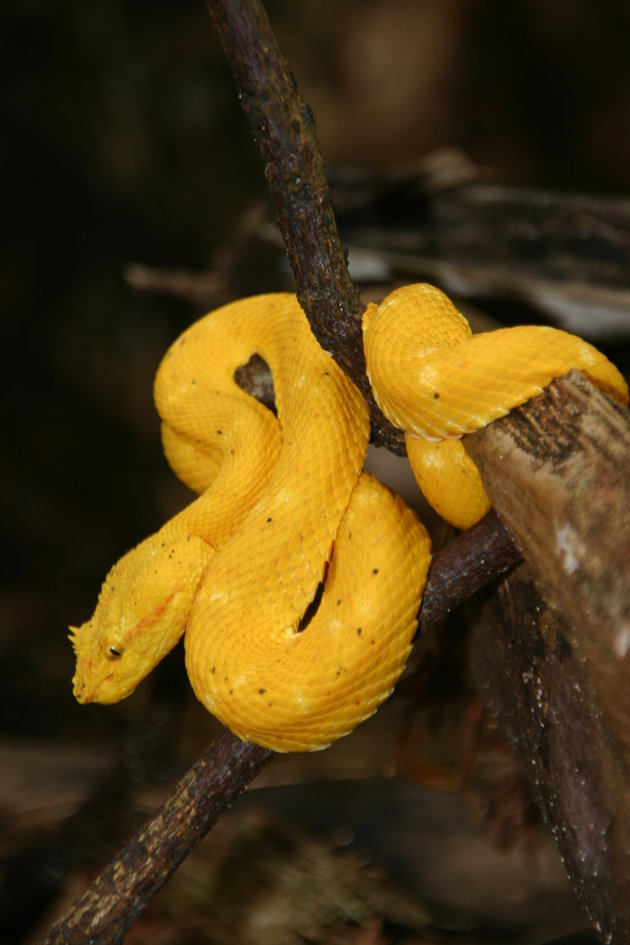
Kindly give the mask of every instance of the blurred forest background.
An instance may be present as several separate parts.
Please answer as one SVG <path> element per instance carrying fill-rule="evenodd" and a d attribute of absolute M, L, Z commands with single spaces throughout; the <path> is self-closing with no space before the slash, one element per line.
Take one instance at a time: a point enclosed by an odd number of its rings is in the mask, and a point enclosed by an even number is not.
<path fill-rule="evenodd" d="M 0 16 L 1 201 L 0 303 L 3 349 L 0 499 L 3 559 L 0 619 L 0 942 L 26 941 L 33 929 L 75 893 L 159 797 L 168 778 L 191 762 L 215 732 L 212 720 L 189 693 L 180 650 L 128 702 L 116 707 L 77 706 L 72 697 L 73 658 L 65 627 L 88 618 L 107 569 L 124 551 L 156 528 L 187 499 L 162 457 L 151 391 L 154 372 L 167 345 L 203 310 L 198 302 L 135 291 L 123 276 L 130 264 L 198 271 L 213 268 L 242 233 L 243 218 L 266 197 L 262 172 L 226 66 L 203 2 L 92 0 L 90 4 L 5 0 Z M 625 196 L 630 188 L 630 4 L 621 0 L 327 0 L 268 0 L 267 11 L 304 97 L 315 113 L 321 147 L 329 166 L 373 169 L 415 162 L 438 148 L 457 147 L 500 184 Z M 411 777 L 421 795 L 397 779 L 378 793 L 379 778 L 390 771 L 403 723 L 394 710 L 392 725 L 375 720 L 333 752 L 272 765 L 266 780 L 303 785 L 341 778 L 330 804 L 357 808 L 353 779 L 370 778 L 372 807 L 366 808 L 362 845 L 390 868 L 384 834 L 416 847 L 410 827 L 390 824 L 377 803 L 399 803 L 390 791 L 448 806 L 452 801 L 442 793 L 427 799 L 422 791 L 453 788 L 442 768 L 416 758 Z M 464 939 L 499 927 L 505 940 L 523 933 L 522 917 L 493 911 L 491 894 L 480 912 L 463 892 L 480 859 L 462 859 L 459 879 L 448 876 L 447 832 L 467 816 L 459 805 L 433 838 L 442 886 L 452 888 L 440 908 L 468 916 Z M 357 941 L 388 941 L 383 915 L 408 931 L 423 926 L 416 913 L 397 913 L 390 901 L 350 915 Z M 152 942 L 247 941 L 247 935 L 213 917 L 213 933 L 190 927 L 190 923 L 151 925 Z M 393 871 L 423 902 L 440 900 L 425 861 Z M 569 917 L 560 931 L 581 926 L 560 877 L 542 886 L 552 905 L 534 925 L 546 928 L 558 900 Z M 311 811 L 301 828 L 319 832 L 336 824 L 315 816 L 318 800 L 282 795 L 280 810 Z M 247 292 L 273 287 L 277 272 L 266 265 L 242 278 Z M 376 826 L 384 844 L 376 854 L 369 840 Z M 506 876 L 505 861 L 498 859 L 492 876 Z M 544 876 L 548 860 L 539 855 L 537 871 Z M 269 941 L 299 941 L 277 933 Z M 242 904 L 251 893 L 237 884 Z M 277 287 L 287 278 L 279 263 Z"/>

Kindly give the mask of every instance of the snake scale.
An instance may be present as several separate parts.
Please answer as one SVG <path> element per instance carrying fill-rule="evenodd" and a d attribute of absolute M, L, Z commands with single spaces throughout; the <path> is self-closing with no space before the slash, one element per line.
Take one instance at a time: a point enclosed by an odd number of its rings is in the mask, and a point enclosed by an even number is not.
<path fill-rule="evenodd" d="M 126 697 L 184 635 L 187 671 L 195 693 L 205 707 L 240 737 L 280 752 L 324 748 L 368 718 L 390 694 L 408 659 L 431 556 L 429 537 L 413 511 L 362 468 L 369 438 L 368 409 L 360 393 L 315 339 L 294 294 L 279 293 L 248 298 L 227 305 L 197 321 L 172 344 L 158 370 L 154 388 L 165 453 L 175 472 L 199 497 L 116 563 L 103 584 L 93 617 L 70 633 L 77 659 L 73 693 L 80 702 L 112 703 Z M 406 432 L 407 449 L 417 480 L 439 513 L 459 527 L 467 527 L 487 511 L 488 503 L 479 475 L 459 439 L 535 396 L 556 377 L 578 367 L 606 392 L 626 404 L 629 392 L 619 372 L 601 353 L 579 338 L 552 328 L 526 326 L 473 335 L 465 319 L 440 290 L 420 283 L 393 291 L 380 305 L 368 305 L 362 321 L 368 374 L 377 402 L 387 417 Z M 277 416 L 238 387 L 234 372 L 257 352 L 272 370 Z"/>

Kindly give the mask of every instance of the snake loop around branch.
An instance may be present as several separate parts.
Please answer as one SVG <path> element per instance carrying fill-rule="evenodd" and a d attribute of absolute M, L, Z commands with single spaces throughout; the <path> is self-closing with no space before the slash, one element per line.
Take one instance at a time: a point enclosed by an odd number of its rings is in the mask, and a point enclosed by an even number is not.
<path fill-rule="evenodd" d="M 274 294 L 234 302 L 197 321 L 170 347 L 158 371 L 154 390 L 167 458 L 179 477 L 201 495 L 117 563 L 106 578 L 92 619 L 70 632 L 78 658 L 73 688 L 78 701 L 114 702 L 128 695 L 183 635 L 188 673 L 198 699 L 237 735 L 278 751 L 319 749 L 351 731 L 386 699 L 404 669 L 416 626 L 416 617 L 430 561 L 430 543 L 424 527 L 400 498 L 362 470 L 369 434 L 368 412 L 360 393 L 316 342 L 294 295 Z M 627 387 L 615 367 L 586 342 L 555 329 L 525 327 L 472 336 L 466 321 L 439 290 L 422 285 L 404 287 L 366 310 L 363 323 L 367 370 L 377 401 L 389 419 L 406 431 L 408 452 L 419 482 L 438 511 L 460 528 L 473 524 L 488 507 L 483 486 L 459 439 L 539 393 L 554 378 L 577 366 L 610 394 L 627 403 Z M 255 353 L 264 358 L 273 373 L 277 417 L 237 387 L 234 372 Z M 324 590 L 313 618 L 303 627 L 302 617 L 324 583 Z"/>

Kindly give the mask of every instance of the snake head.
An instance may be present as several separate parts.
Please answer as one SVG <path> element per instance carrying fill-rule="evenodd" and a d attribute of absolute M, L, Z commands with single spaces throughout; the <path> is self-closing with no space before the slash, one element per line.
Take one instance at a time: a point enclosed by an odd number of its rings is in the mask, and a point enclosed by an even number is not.
<path fill-rule="evenodd" d="M 184 633 L 193 601 L 203 573 L 213 553 L 210 547 L 197 536 L 167 537 L 158 532 L 122 557 L 111 569 L 103 585 L 94 614 L 88 621 L 78 628 L 70 628 L 70 638 L 76 654 L 76 670 L 73 682 L 74 696 L 80 702 L 114 703 L 127 697 L 158 663 L 175 645 Z"/>

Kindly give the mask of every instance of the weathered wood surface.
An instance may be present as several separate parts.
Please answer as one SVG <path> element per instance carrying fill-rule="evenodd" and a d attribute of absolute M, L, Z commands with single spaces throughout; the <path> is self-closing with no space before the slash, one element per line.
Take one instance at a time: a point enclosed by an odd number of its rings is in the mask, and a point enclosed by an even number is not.
<path fill-rule="evenodd" d="M 363 172 L 342 172 L 334 191 L 342 211 L 339 218 L 340 229 L 351 250 L 358 250 L 409 279 L 437 280 L 446 291 L 521 306 L 532 311 L 532 316 L 557 323 L 568 330 L 594 338 L 629 337 L 630 328 L 630 200 L 575 193 L 559 193 L 505 187 L 482 181 L 478 170 L 457 151 L 437 151 L 414 167 L 388 170 L 379 178 L 368 178 Z"/>
<path fill-rule="evenodd" d="M 353 170 L 353 187 L 347 181 L 348 172 L 332 184 L 333 202 L 341 207 L 340 234 L 348 246 L 351 272 L 357 282 L 435 281 L 447 292 L 518 312 L 519 321 L 547 321 L 599 342 L 630 337 L 630 201 L 575 193 L 560 194 L 531 189 L 514 189 L 473 180 L 477 172 L 463 156 L 450 152 L 433 154 L 398 180 L 394 170 L 384 181 Z M 183 297 L 210 309 L 243 290 L 243 269 L 247 272 L 244 294 L 266 288 L 274 275 L 276 289 L 284 274 L 278 262 L 281 239 L 264 214 L 249 213 L 243 221 L 245 231 L 229 250 L 219 254 L 209 272 L 167 270 L 137 265 L 129 266 L 124 276 L 135 290 Z M 259 257 L 268 257 L 266 270 L 260 273 Z M 259 281 L 249 285 L 249 273 Z"/>
<path fill-rule="evenodd" d="M 604 711 L 606 723 L 617 742 L 626 764 L 630 766 L 630 412 L 608 398 L 575 371 L 566 378 L 557 380 L 541 396 L 483 431 L 466 438 L 466 445 L 480 469 L 492 502 L 523 554 L 546 601 L 574 627 L 572 643 L 587 671 L 592 689 Z"/>
<path fill-rule="evenodd" d="M 574 626 L 542 601 L 528 567 L 523 565 L 505 579 L 484 608 L 471 640 L 471 669 L 479 691 L 491 712 L 500 720 L 535 798 L 541 804 L 578 897 L 603 941 L 616 944 L 630 942 L 630 901 L 627 894 L 630 871 L 630 802 L 628 770 L 617 751 L 617 744 L 602 715 L 598 700 L 592 695 L 588 669 L 573 644 Z"/>
<path fill-rule="evenodd" d="M 541 801 L 578 896 L 605 942 L 630 942 L 630 748 L 630 476 L 630 413 L 597 391 L 589 381 L 576 372 L 553 383 L 539 398 L 465 441 L 480 469 L 491 498 L 528 564 L 506 578 L 477 626 L 472 653 L 476 679 L 486 701 L 506 730 Z"/>

